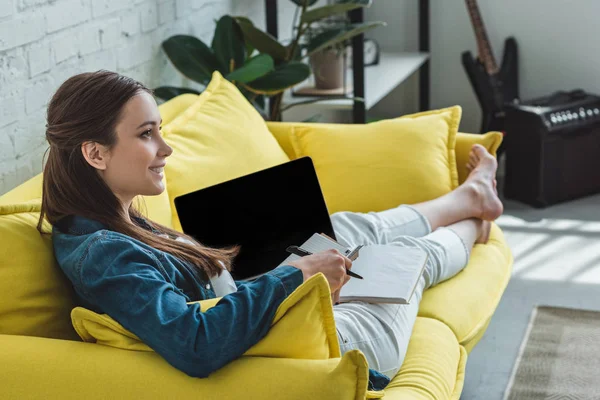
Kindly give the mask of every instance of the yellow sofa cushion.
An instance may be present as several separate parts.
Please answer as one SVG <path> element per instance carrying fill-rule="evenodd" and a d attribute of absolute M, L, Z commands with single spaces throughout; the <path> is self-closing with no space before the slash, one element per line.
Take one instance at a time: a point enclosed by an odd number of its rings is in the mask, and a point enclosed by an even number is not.
<path fill-rule="evenodd" d="M 0 292 L 2 296 L 0 303 L 0 334 L 24 335 L 77 340 L 77 336 L 70 323 L 69 314 L 74 304 L 71 285 L 56 264 L 53 253 L 50 235 L 40 235 L 36 229 L 40 210 L 40 201 L 33 200 L 27 203 L 0 206 L 0 257 L 1 261 L 0 276 Z M 51 229 L 48 223 L 44 223 L 43 229 L 49 232 Z"/>
<path fill-rule="evenodd" d="M 468 265 L 455 277 L 425 291 L 419 310 L 419 316 L 433 318 L 443 322 L 450 327 L 455 334 L 460 344 L 469 350 L 474 346 L 481 336 L 481 332 L 485 329 L 498 304 L 511 276 L 512 255 L 501 230 L 493 223 L 488 244 L 475 244 Z"/>
<path fill-rule="evenodd" d="M 503 140 L 502 133 L 493 131 L 483 134 L 475 134 L 458 132 L 456 136 L 456 143 L 455 148 L 458 177 L 459 184 L 464 182 L 468 174 L 466 166 L 468 161 L 468 156 L 473 144 L 480 144 L 487 148 L 489 152 L 495 156 L 498 148 Z M 292 142 L 292 135 L 295 129 L 299 127 L 318 127 L 320 124 L 310 123 L 288 122 L 280 122 L 268 121 L 267 126 L 282 148 L 291 160 L 297 158 Z"/>
<path fill-rule="evenodd" d="M 435 198 L 447 193 L 457 187 L 458 183 L 454 149 L 456 136 L 461 114 L 461 107 L 456 106 L 448 108 L 410 115 L 364 125 L 346 124 L 314 124 L 310 126 L 296 126 L 291 137 L 296 157 L 309 156 L 313 159 L 329 212 L 347 211 L 364 212 L 385 210 L 403 203 L 412 204 Z"/>
<path fill-rule="evenodd" d="M 174 228 L 182 231 L 173 201 L 175 197 L 231 179 L 286 162 L 290 160 L 269 131 L 263 118 L 234 85 L 221 76 L 220 72 L 214 72 L 211 81 L 205 90 L 198 97 L 196 101 L 171 122 L 163 126 L 164 139 L 173 149 L 173 154 L 168 158 L 166 168 L 167 186 L 172 204 L 172 214 Z"/>
<path fill-rule="evenodd" d="M 462 391 L 467 357 L 467 351 L 458 344 L 453 332 L 445 325 L 437 320 L 418 317 L 415 323 L 404 362 L 399 372 L 385 389 L 385 400 L 429 400 L 446 399 L 458 400 Z"/>
<path fill-rule="evenodd" d="M 0 335 L 0 353 L 2 357 L 0 372 L 2 379 L 2 399 L 80 399 L 93 400 L 116 399 L 141 399 L 148 400 L 179 399 L 217 399 L 221 400 L 258 399 L 295 400 L 299 399 L 322 400 L 339 399 L 364 400 L 367 384 L 367 364 L 363 355 L 357 351 L 348 352 L 340 359 L 317 360 L 261 357 L 242 357 L 232 361 L 229 365 L 202 379 L 192 378 L 171 366 L 158 354 L 150 352 L 129 351 L 79 342 L 8 335 Z"/>
<path fill-rule="evenodd" d="M 246 352 L 244 356 L 257 356 L 311 359 L 323 359 L 341 357 L 336 331 L 329 287 L 325 276 L 319 273 L 302 284 L 281 303 L 277 310 L 268 333 L 265 337 Z M 93 342 L 114 347 L 132 350 L 153 351 L 133 333 L 127 330 L 107 314 L 99 314 L 81 307 L 76 307 L 71 314 L 73 326 L 82 339 L 87 342 Z M 203 312 L 217 304 L 220 298 L 198 301 Z"/>

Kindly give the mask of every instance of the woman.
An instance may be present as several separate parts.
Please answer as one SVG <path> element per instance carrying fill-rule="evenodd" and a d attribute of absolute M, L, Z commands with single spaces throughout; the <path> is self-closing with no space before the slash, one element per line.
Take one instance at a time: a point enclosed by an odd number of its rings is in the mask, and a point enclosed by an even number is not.
<path fill-rule="evenodd" d="M 38 230 L 45 216 L 53 226 L 53 246 L 58 263 L 72 283 L 82 306 L 111 316 L 165 358 L 170 364 L 191 376 L 204 377 L 240 356 L 266 334 L 276 310 L 283 300 L 309 277 L 320 272 L 327 278 L 335 304 L 340 290 L 349 278 L 344 268 L 351 268 L 351 261 L 336 251 L 319 252 L 275 269 L 252 282 L 235 282 L 228 271 L 239 248 L 217 249 L 205 247 L 190 237 L 146 219 L 131 205 L 138 195 L 158 195 L 164 191 L 162 171 L 172 150 L 161 137 L 159 112 L 151 91 L 138 82 L 111 72 L 99 71 L 76 75 L 62 84 L 48 105 L 46 137 L 51 147 L 44 171 L 42 208 Z M 366 213 L 339 212 L 331 216 L 336 235 L 341 243 L 350 246 L 374 243 L 422 247 L 430 258 L 410 305 L 376 304 L 353 302 L 335 305 L 334 312 L 341 350 L 359 349 L 365 354 L 371 368 L 372 387 L 380 389 L 397 373 L 403 361 L 423 290 L 455 275 L 465 266 L 474 242 L 487 242 L 491 222 L 503 212 L 495 190 L 496 161 L 482 146 L 473 146 L 469 162 L 470 174 L 466 182 L 454 191 L 438 199 L 410 206 L 402 205 L 386 211 Z M 197 305 L 186 302 L 223 296 L 219 303 L 203 314 Z"/>

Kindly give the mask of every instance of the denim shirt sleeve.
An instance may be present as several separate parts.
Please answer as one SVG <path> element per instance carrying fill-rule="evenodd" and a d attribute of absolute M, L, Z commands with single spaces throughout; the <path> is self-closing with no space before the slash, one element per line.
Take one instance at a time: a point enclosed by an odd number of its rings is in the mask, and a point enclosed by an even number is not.
<path fill-rule="evenodd" d="M 237 358 L 267 334 L 278 305 L 303 282 L 302 271 L 292 266 L 280 267 L 250 283 L 241 286 L 237 292 L 225 296 L 213 307 L 202 313 L 199 304 L 186 304 L 186 299 L 181 291 L 168 281 L 160 271 L 163 267 L 156 257 L 130 241 L 121 238 L 108 236 L 97 241 L 89 247 L 88 251 L 80 266 L 81 294 L 137 336 L 176 368 L 193 377 L 205 377 Z"/>

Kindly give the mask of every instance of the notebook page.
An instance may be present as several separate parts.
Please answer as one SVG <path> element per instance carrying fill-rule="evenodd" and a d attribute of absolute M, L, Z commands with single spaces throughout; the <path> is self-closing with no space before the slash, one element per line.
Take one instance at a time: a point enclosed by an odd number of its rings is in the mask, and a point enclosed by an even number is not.
<path fill-rule="evenodd" d="M 347 248 L 338 243 L 327 238 L 317 233 L 316 233 L 299 247 L 312 253 L 314 253 L 330 249 L 336 249 L 341 252 L 343 255 Z"/>
<path fill-rule="evenodd" d="M 348 254 L 351 250 L 334 241 L 318 233 L 315 233 L 307 240 L 299 246 L 303 249 L 312 253 L 316 253 L 322 251 L 330 249 L 337 249 L 340 253 L 344 254 Z M 291 254 L 279 265 L 284 265 L 290 261 L 294 261 L 300 258 L 298 255 Z"/>
<path fill-rule="evenodd" d="M 366 245 L 360 251 L 360 256 L 353 262 L 352 271 L 363 276 L 363 280 L 351 278 L 349 282 L 343 286 L 340 292 L 340 302 L 356 300 L 371 302 L 381 302 L 405 304 L 409 302 L 424 269 L 427 255 L 422 249 L 401 247 L 389 245 Z"/>

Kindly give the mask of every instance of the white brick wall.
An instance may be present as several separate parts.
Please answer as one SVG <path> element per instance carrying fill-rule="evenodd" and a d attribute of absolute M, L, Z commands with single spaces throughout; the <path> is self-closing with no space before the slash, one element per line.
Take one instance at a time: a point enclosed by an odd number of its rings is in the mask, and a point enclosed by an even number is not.
<path fill-rule="evenodd" d="M 78 73 L 103 69 L 114 70 L 138 80 L 152 88 L 165 84 L 179 86 L 195 87 L 194 83 L 185 79 L 172 66 L 160 47 L 162 41 L 175 34 L 192 34 L 210 44 L 214 28 L 214 21 L 224 14 L 247 15 L 260 26 L 264 26 L 264 0 L 0 0 L 0 196 L 42 171 L 42 155 L 48 149 L 44 134 L 46 105 L 52 95 L 64 80 Z M 291 8 L 288 1 L 279 1 L 281 9 Z"/>

